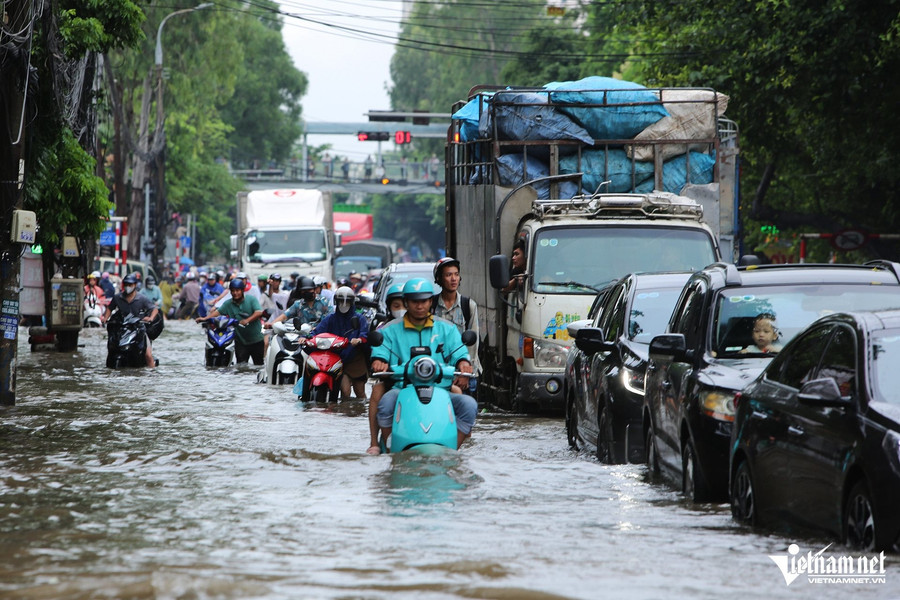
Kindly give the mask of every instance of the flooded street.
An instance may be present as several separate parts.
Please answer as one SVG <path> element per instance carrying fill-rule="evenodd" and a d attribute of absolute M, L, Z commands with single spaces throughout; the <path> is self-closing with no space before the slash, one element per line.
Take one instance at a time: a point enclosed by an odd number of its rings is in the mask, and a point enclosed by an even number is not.
<path fill-rule="evenodd" d="M 368 427 L 362 402 L 352 401 L 332 407 L 305 407 L 286 389 L 257 384 L 255 368 L 205 369 L 202 329 L 192 322 L 170 322 L 155 346 L 161 365 L 156 371 L 105 369 L 105 331 L 85 331 L 77 354 L 31 353 L 20 331 L 17 406 L 0 410 L 0 598 L 476 598 L 501 599 L 600 598 L 719 598 L 748 591 L 752 597 L 883 598 L 900 594 L 900 570 L 895 556 L 888 556 L 886 584 L 809 584 L 803 576 L 788 587 L 769 555 L 784 555 L 795 541 L 803 554 L 823 548 L 830 540 L 763 535 L 736 526 L 726 505 L 690 506 L 665 486 L 648 483 L 643 465 L 602 466 L 593 457 L 568 450 L 561 419 L 481 414 L 471 441 L 459 454 L 367 456 Z"/>

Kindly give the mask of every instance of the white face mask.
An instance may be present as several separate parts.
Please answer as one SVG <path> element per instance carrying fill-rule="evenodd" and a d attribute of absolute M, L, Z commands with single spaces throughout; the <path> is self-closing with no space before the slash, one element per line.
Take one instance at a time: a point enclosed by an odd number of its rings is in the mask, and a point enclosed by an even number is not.
<path fill-rule="evenodd" d="M 398 309 L 400 310 L 395 310 L 391 311 L 392 316 L 396 319 L 402 319 L 406 312 L 406 309 Z"/>
<path fill-rule="evenodd" d="M 348 301 L 338 301 L 336 304 L 337 310 L 343 314 L 345 314 L 351 310 L 352 303 Z"/>
<path fill-rule="evenodd" d="M 124 289 L 126 294 L 130 294 L 135 290 L 135 286 L 133 285 L 126 285 Z"/>

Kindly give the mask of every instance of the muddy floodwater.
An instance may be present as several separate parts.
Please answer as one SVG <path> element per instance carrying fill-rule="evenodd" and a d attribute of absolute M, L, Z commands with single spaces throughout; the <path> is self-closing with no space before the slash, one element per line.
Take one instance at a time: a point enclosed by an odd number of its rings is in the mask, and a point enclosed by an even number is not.
<path fill-rule="evenodd" d="M 368 434 L 364 404 L 355 400 L 328 407 L 300 404 L 290 389 L 256 384 L 256 368 L 207 369 L 203 365 L 203 334 L 193 322 L 171 322 L 154 346 L 161 365 L 154 371 L 105 369 L 105 331 L 84 331 L 78 353 L 31 353 L 23 338 L 19 346 L 17 406 L 0 409 L 0 598 L 88 598 L 441 599 L 672 598 L 884 598 L 900 596 L 900 567 L 896 556 L 887 555 L 885 583 L 810 583 L 805 575 L 788 584 L 770 555 L 787 557 L 789 545 L 796 543 L 801 556 L 823 549 L 831 540 L 760 533 L 735 525 L 726 505 L 690 505 L 663 484 L 649 483 L 643 465 L 603 466 L 589 455 L 568 449 L 561 419 L 482 412 L 471 441 L 460 453 L 367 456 Z M 851 554 L 836 543 L 827 553 Z"/>

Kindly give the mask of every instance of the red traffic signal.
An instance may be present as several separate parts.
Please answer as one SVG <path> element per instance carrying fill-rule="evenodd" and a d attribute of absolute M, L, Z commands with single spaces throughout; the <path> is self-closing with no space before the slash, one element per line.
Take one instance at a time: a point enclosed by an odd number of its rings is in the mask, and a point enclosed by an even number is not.
<path fill-rule="evenodd" d="M 388 141 L 390 138 L 389 132 L 383 131 L 381 132 L 358 132 L 357 137 L 359 141 Z"/>
<path fill-rule="evenodd" d="M 412 135 L 410 131 L 396 131 L 394 135 L 394 140 L 396 144 L 400 145 L 407 144 L 411 143 L 412 139 Z"/>

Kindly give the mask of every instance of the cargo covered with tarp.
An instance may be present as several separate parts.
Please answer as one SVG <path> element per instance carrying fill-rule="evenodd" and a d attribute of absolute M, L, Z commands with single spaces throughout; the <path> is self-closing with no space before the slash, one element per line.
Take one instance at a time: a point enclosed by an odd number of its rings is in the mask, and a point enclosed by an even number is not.
<path fill-rule="evenodd" d="M 567 198 L 579 193 L 638 193 L 655 189 L 678 194 L 685 185 L 702 185 L 715 183 L 717 140 L 728 97 L 707 88 L 646 88 L 638 84 L 606 77 L 588 77 L 578 81 L 549 83 L 540 88 L 475 88 L 468 101 L 453 112 L 453 138 L 459 145 L 451 162 L 451 175 L 460 185 L 494 184 L 513 187 L 540 177 L 583 173 L 581 183 L 537 184 L 538 198 Z"/>

